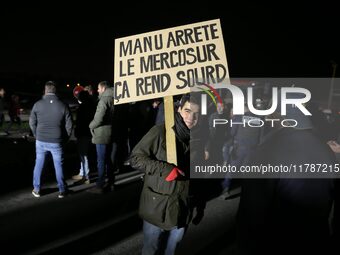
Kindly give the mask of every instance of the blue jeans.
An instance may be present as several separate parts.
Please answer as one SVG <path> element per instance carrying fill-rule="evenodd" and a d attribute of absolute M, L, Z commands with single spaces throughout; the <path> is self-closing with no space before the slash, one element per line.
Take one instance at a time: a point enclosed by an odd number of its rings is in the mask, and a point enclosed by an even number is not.
<path fill-rule="evenodd" d="M 226 144 L 225 142 L 222 148 L 223 159 L 224 163 L 229 163 L 230 161 L 230 152 L 231 146 L 230 142 L 226 142 Z"/>
<path fill-rule="evenodd" d="M 175 252 L 176 248 L 179 243 L 183 238 L 185 231 L 185 227 L 179 228 L 176 227 L 171 230 L 165 230 L 158 227 L 152 224 L 151 224 L 144 220 L 143 227 L 143 244 L 142 255 L 152 255 L 156 254 L 173 255 Z"/>
<path fill-rule="evenodd" d="M 33 185 L 35 190 L 40 192 L 41 185 L 40 181 L 42 172 L 44 166 L 46 155 L 50 152 L 52 155 L 58 187 L 60 192 L 65 192 L 67 185 L 64 179 L 63 172 L 63 160 L 64 162 L 62 145 L 59 143 L 53 143 L 43 142 L 36 140 L 36 160 L 34 169 L 33 180 Z"/>
<path fill-rule="evenodd" d="M 222 191 L 230 190 L 231 184 L 231 179 L 232 181 L 230 174 L 226 174 L 223 179 L 221 183 L 221 187 Z"/>
<path fill-rule="evenodd" d="M 106 173 L 109 180 L 109 183 L 113 184 L 114 179 L 113 174 L 113 169 L 111 159 L 111 151 L 112 147 L 111 144 L 96 144 L 97 158 L 98 179 L 96 183 L 97 187 L 104 188 Z"/>

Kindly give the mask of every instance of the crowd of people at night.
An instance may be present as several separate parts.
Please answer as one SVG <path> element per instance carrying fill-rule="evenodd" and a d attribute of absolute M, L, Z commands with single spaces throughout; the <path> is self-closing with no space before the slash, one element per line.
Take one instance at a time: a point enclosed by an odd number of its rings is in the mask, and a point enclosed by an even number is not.
<path fill-rule="evenodd" d="M 176 141 L 177 165 L 167 161 L 166 134 L 170 131 L 165 128 L 165 118 L 164 103 L 162 98 L 114 106 L 114 87 L 107 81 L 99 81 L 96 94 L 92 87 L 85 87 L 73 92 L 79 104 L 74 113 L 58 94 L 57 85 L 54 81 L 49 81 L 45 84 L 43 97 L 35 103 L 30 113 L 29 124 L 31 134 L 35 139 L 36 158 L 33 173 L 33 197 L 40 198 L 43 185 L 41 178 L 47 153 L 52 156 L 59 193 L 57 198 L 63 198 L 71 193 L 64 176 L 64 145 L 73 134 L 76 140 L 79 157 L 79 171 L 71 178 L 78 184 L 91 184 L 90 172 L 97 172 L 96 186 L 88 191 L 99 195 L 116 190 L 115 177 L 117 170 L 127 163 L 134 169 L 144 173 L 142 190 L 139 205 L 139 214 L 143 221 L 143 245 L 142 254 L 174 254 L 178 245 L 182 239 L 191 223 L 198 225 L 203 218 L 208 197 L 205 189 L 206 185 L 216 185 L 220 199 L 227 200 L 236 184 L 241 187 L 239 208 L 237 216 L 237 237 L 240 254 L 329 254 L 336 245 L 336 241 L 339 236 L 339 194 L 338 179 L 324 178 L 253 178 L 237 179 L 227 174 L 220 180 L 190 178 L 190 165 L 203 160 L 212 164 L 239 166 L 257 164 L 296 164 L 313 163 L 338 164 L 340 160 L 340 123 L 336 115 L 331 122 L 315 103 L 310 103 L 306 106 L 313 116 L 298 115 L 295 107 L 289 108 L 286 118 L 297 118 L 299 124 L 289 128 L 275 126 L 270 129 L 263 127 L 215 125 L 213 119 L 224 119 L 238 123 L 246 119 L 264 118 L 254 115 L 245 105 L 245 113 L 241 115 L 233 114 L 233 103 L 227 95 L 222 96 L 224 101 L 209 105 L 207 117 L 200 114 L 201 102 L 199 97 L 201 93 L 189 93 L 175 97 L 174 108 L 175 112 L 173 129 Z M 12 94 L 7 108 L 10 122 L 4 130 L 8 136 L 14 123 L 21 127 L 19 95 Z M 0 87 L 0 126 L 3 127 L 5 122 L 5 88 Z M 90 155 L 94 146 L 96 152 L 94 158 Z M 279 115 L 274 112 L 274 117 L 280 119 Z M 91 164 L 91 159 L 95 159 L 95 164 Z"/>

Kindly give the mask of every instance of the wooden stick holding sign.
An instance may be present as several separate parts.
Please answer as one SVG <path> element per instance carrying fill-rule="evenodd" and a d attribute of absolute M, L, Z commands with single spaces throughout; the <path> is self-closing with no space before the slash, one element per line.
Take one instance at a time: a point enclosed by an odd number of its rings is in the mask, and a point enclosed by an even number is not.
<path fill-rule="evenodd" d="M 166 146 L 167 158 L 167 162 L 170 163 L 177 165 L 177 160 L 176 141 L 175 134 L 173 129 L 172 128 L 174 125 L 174 110 L 173 97 L 171 96 L 167 96 L 165 97 L 164 98 L 164 110 L 165 118 L 166 138 Z"/>

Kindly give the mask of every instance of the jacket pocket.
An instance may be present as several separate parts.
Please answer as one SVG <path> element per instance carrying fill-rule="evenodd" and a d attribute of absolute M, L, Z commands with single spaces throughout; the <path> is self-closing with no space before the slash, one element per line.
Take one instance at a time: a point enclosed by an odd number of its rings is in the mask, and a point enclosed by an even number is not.
<path fill-rule="evenodd" d="M 171 195 L 174 193 L 176 186 L 176 181 L 166 181 L 164 176 L 162 176 L 159 174 L 156 174 L 152 175 L 145 175 L 145 185 L 153 191 L 157 193 L 167 195 Z"/>
<path fill-rule="evenodd" d="M 169 196 L 155 192 L 151 189 L 149 187 L 145 187 L 147 188 L 144 188 L 140 198 L 139 215 L 144 219 L 152 224 L 157 225 L 164 222 L 165 221 L 166 211 L 168 204 Z"/>

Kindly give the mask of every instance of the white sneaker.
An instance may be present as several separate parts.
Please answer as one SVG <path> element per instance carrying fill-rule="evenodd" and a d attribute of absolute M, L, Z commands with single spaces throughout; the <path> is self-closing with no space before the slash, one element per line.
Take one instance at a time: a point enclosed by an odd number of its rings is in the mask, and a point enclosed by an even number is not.
<path fill-rule="evenodd" d="M 32 195 L 35 197 L 39 198 L 40 196 L 40 192 L 35 190 L 34 188 L 32 191 Z"/>

